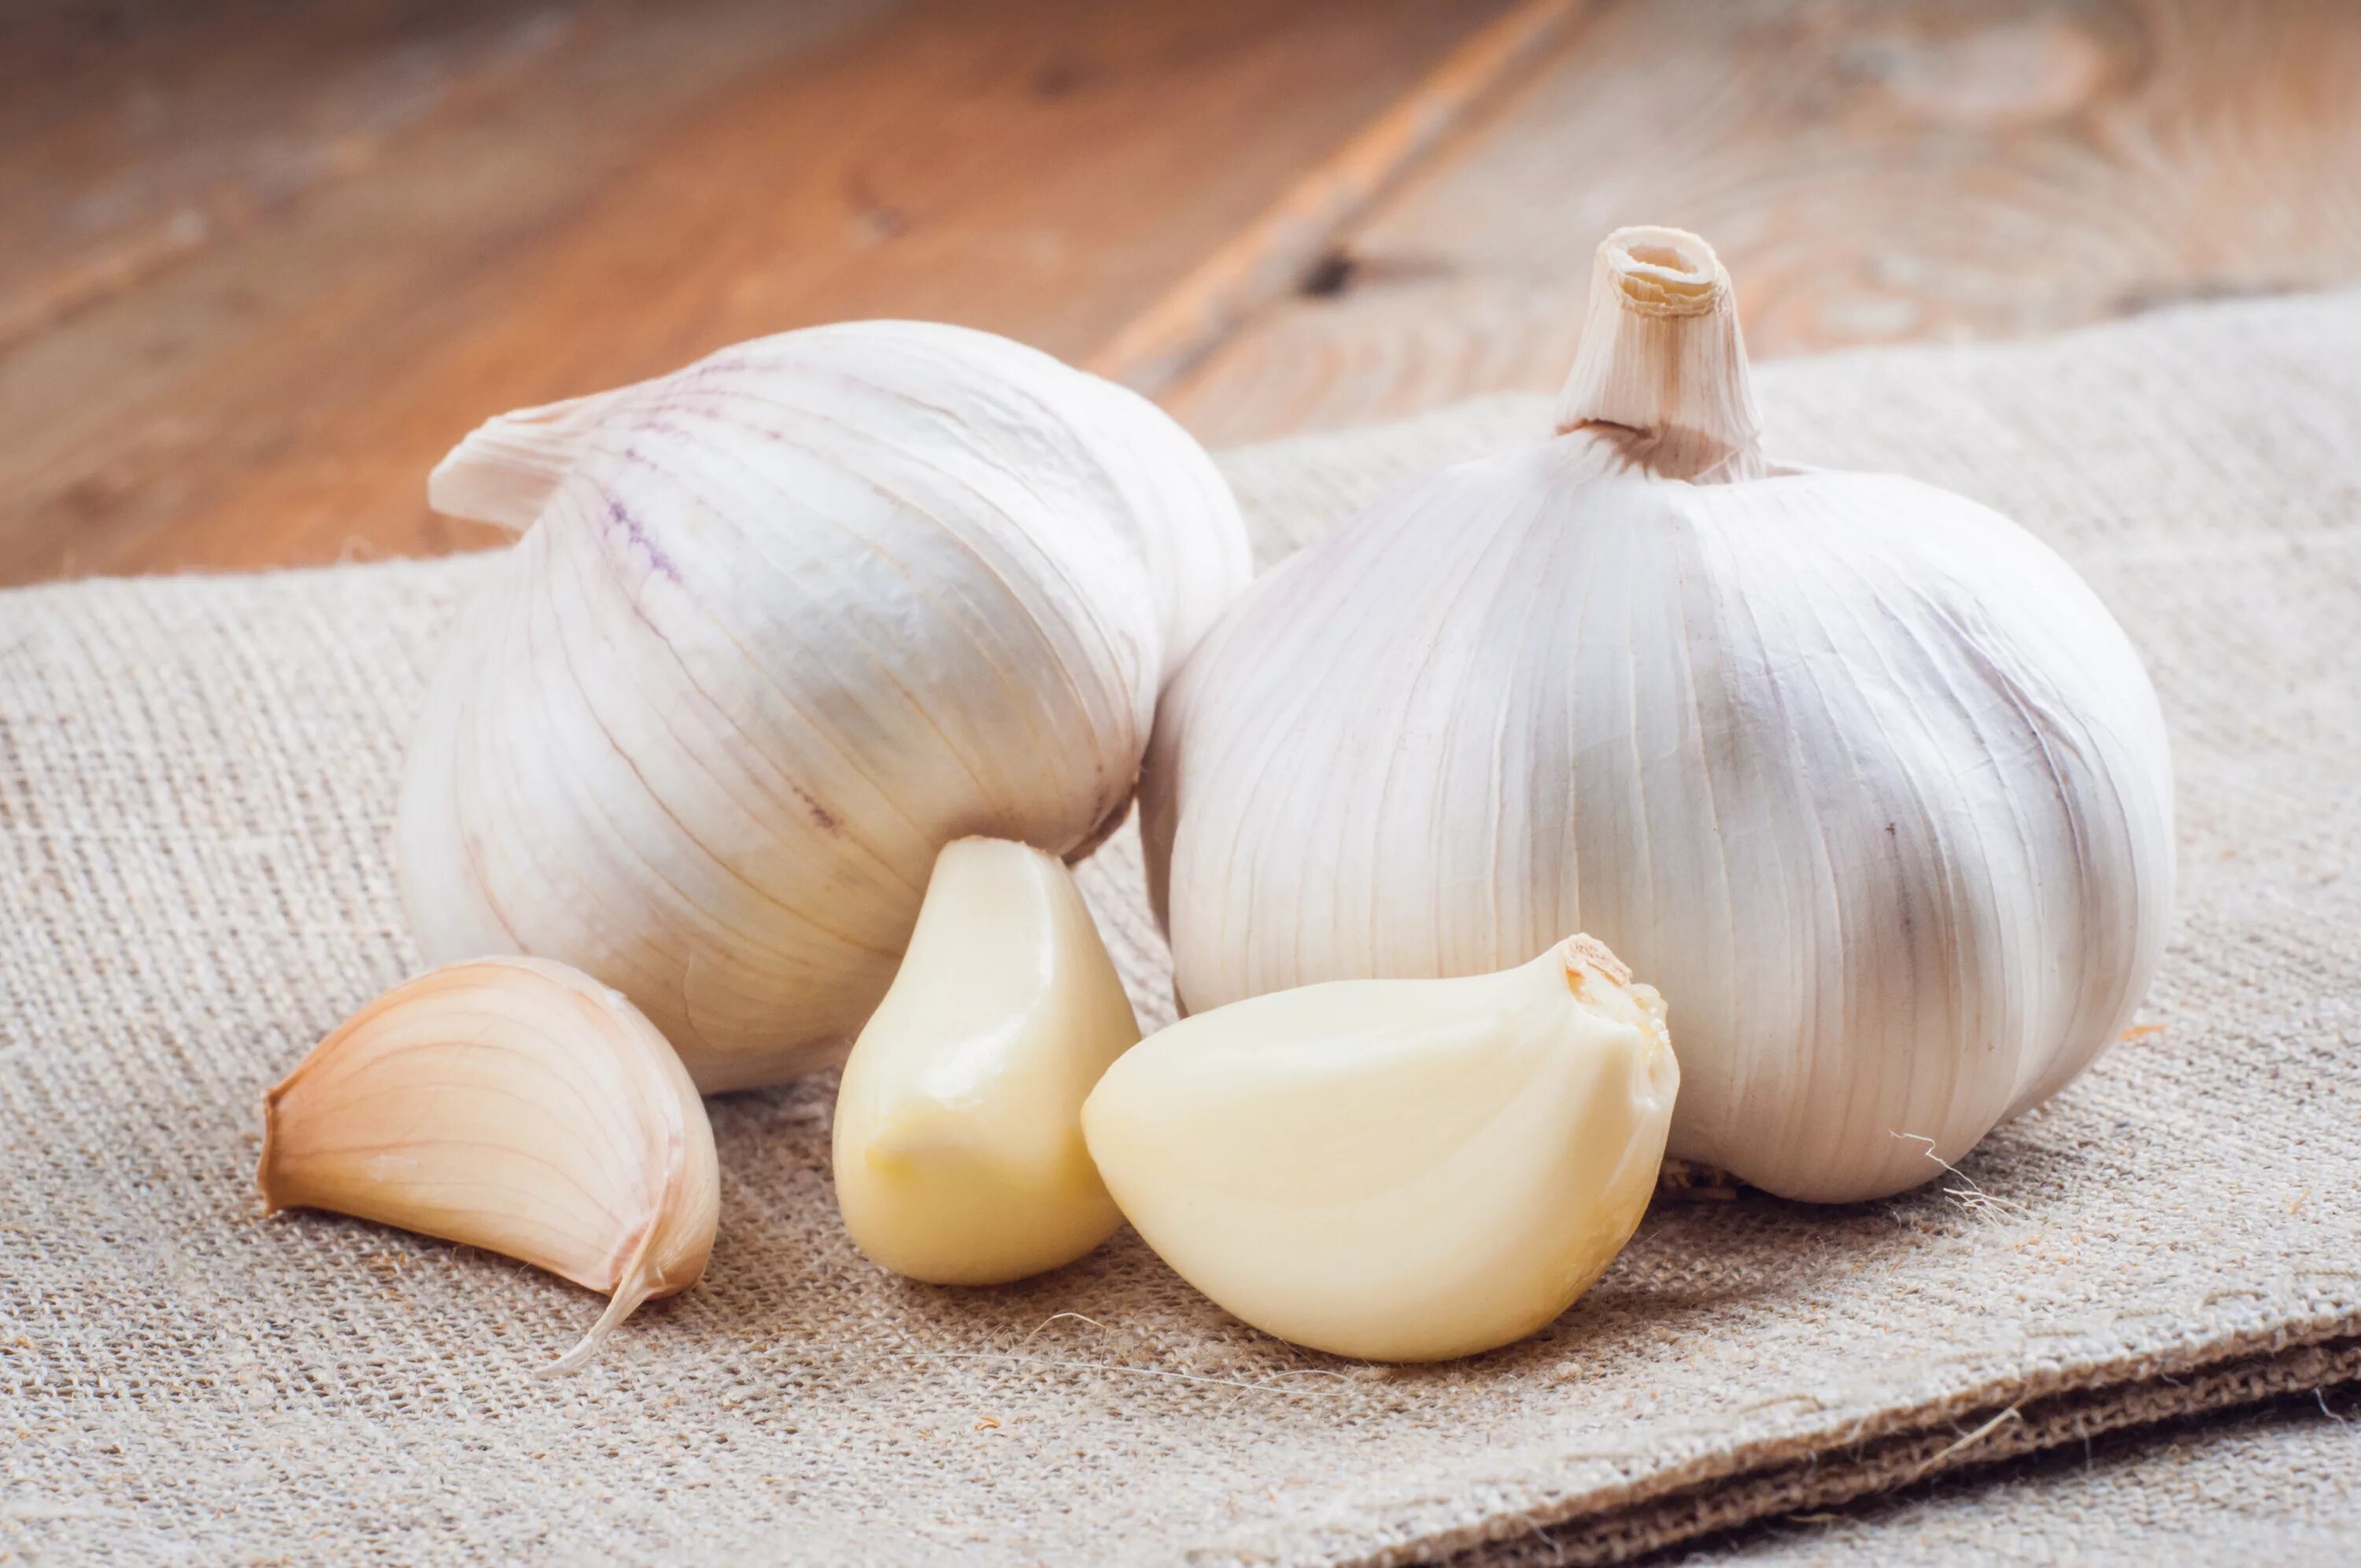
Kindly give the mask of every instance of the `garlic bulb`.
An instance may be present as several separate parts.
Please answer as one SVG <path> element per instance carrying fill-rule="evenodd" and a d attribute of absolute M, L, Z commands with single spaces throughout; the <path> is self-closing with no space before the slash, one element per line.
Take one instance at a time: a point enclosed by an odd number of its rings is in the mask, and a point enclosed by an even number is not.
<path fill-rule="evenodd" d="M 612 1298 L 591 1333 L 551 1370 L 575 1367 L 642 1301 L 682 1290 L 701 1277 L 714 1242 L 719 1195 L 715 1147 L 702 1102 L 669 1045 L 623 997 L 565 966 L 532 959 L 498 959 L 444 967 L 394 988 L 330 1033 L 267 1098 L 258 1186 L 270 1211 L 301 1206 L 341 1212 L 511 1255 Z"/>
<path fill-rule="evenodd" d="M 887 989 L 939 848 L 967 834 L 1010 839 L 1069 858 L 1087 852 L 1126 809 L 1162 677 L 1249 573 L 1243 524 L 1218 471 L 1180 427 L 1137 396 L 1005 339 L 946 325 L 883 322 L 821 326 L 739 345 L 658 380 L 491 422 L 436 470 L 432 495 L 443 510 L 531 527 L 454 634 L 407 763 L 397 839 L 402 892 L 421 948 L 434 959 L 515 951 L 559 958 L 624 991 L 664 1032 L 707 1091 L 772 1082 L 832 1060 Z"/>
<path fill-rule="evenodd" d="M 1152 1036 L 1111 1067 L 1082 1109 L 1089 1148 L 1124 1214 L 1174 1270 L 1230 1312 L 1274 1335 L 1334 1354 L 1389 1361 L 1429 1361 L 1472 1354 L 1522 1338 L 1555 1319 L 1598 1277 L 1632 1234 L 1652 1196 L 1680 1080 L 1659 998 L 1595 941 L 1579 936 L 1500 974 L 1453 980 L 1342 981 L 1274 993 L 1196 1015 Z"/>
<path fill-rule="evenodd" d="M 1140 791 L 1150 873 L 1189 1008 L 1336 977 L 1480 974 L 1530 953 L 1560 930 L 1589 930 L 1658 986 L 1681 1023 L 1684 1086 L 1671 1150 L 1797 1199 L 1859 1200 L 1911 1187 L 2077 1075 L 2125 1025 L 2160 956 L 2172 879 L 2171 771 L 2158 703 L 2128 641 L 2092 591 L 2048 548 L 1987 508 L 1909 479 L 1781 467 L 1764 458 L 1728 278 L 1702 240 L 1675 230 L 1632 229 L 1600 247 L 1590 312 L 1552 442 L 1453 468 L 1374 506 L 1267 576 L 1218 622 L 1169 687 Z"/>
<path fill-rule="evenodd" d="M 1080 1108 L 1105 1069 L 1141 1037 L 1133 1009 L 1071 872 L 1053 856 L 1008 841 L 968 838 L 947 846 L 938 859 L 908 949 L 885 997 L 861 1033 L 843 1068 L 832 1130 L 834 1182 L 845 1225 L 863 1254 L 899 1274 L 941 1284 L 986 1284 L 1017 1280 L 1090 1253 L 1121 1223 L 1082 1141 Z"/>

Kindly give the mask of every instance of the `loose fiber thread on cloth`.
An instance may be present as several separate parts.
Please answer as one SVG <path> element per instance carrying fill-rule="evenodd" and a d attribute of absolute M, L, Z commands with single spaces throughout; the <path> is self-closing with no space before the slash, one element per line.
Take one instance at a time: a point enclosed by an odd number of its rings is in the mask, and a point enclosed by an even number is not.
<path fill-rule="evenodd" d="M 1773 451 L 1794 461 L 1908 472 L 1991 501 L 2058 545 L 2119 613 L 2157 675 L 2180 768 L 2179 927 L 2138 1033 L 2059 1098 L 1903 1199 L 1826 1211 L 1765 1199 L 1660 1204 L 1601 1285 L 1541 1336 L 1466 1363 L 1390 1370 L 1298 1351 L 1243 1327 L 1192 1293 L 1127 1234 L 1057 1274 L 993 1291 L 914 1286 L 866 1264 L 841 1235 L 827 1181 L 831 1077 L 711 1102 L 723 1173 L 722 1230 L 706 1282 L 637 1316 L 579 1377 L 531 1377 L 596 1315 L 596 1299 L 511 1261 L 325 1215 L 261 1218 L 250 1190 L 261 1092 L 345 1014 L 413 968 L 386 848 L 400 757 L 440 631 L 482 558 L 251 576 L 89 583 L 0 594 L 0 1551 L 74 1560 L 710 1560 L 1397 1563 L 1532 1549 L 1593 1562 L 2095 1430 L 2344 1377 L 2361 1327 L 2361 294 L 2193 310 L 2026 346 L 1866 352 L 1763 370 Z M 1227 459 L 1267 560 L 1427 466 L 1540 435 L 1546 400 L 1508 398 L 1377 431 L 1298 439 Z M 1169 978 L 1126 831 L 1083 874 L 1147 1023 L 1170 1017 Z"/>

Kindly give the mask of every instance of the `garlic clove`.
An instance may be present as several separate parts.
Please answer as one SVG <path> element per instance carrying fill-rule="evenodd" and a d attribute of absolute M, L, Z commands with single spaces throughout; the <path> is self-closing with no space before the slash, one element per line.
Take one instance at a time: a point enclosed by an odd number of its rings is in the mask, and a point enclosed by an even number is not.
<path fill-rule="evenodd" d="M 1490 975 L 1449 980 L 1338 981 L 1270 993 L 1194 1016 L 1149 1038 L 1109 1069 L 1082 1111 L 1089 1148 L 1124 1214 L 1174 1270 L 1234 1315 L 1277 1336 L 1334 1354 L 1382 1361 L 1434 1361 L 1502 1346 L 1551 1322 L 1597 1278 L 1633 1233 L 1654 1188 L 1680 1078 L 1658 997 L 1597 941 L 1577 935 L 1524 966 Z"/>
<path fill-rule="evenodd" d="M 714 1241 L 719 1205 L 717 1157 L 703 1104 L 680 1061 L 663 1037 L 624 997 L 568 967 L 539 959 L 500 958 L 455 964 L 425 973 L 381 995 L 330 1034 L 269 1094 L 258 1185 L 269 1212 L 299 1207 L 329 1210 L 504 1254 L 612 1298 L 588 1336 L 548 1370 L 575 1368 L 643 1300 L 679 1292 L 701 1277 Z"/>
<path fill-rule="evenodd" d="M 858 1038 L 843 1069 L 832 1135 L 836 1191 L 847 1229 L 866 1255 L 900 1274 L 940 1284 L 997 1284 L 1053 1268 L 1092 1251 L 1121 1221 L 1082 1142 L 1080 1109 L 1106 1068 L 1141 1038 L 1135 1014 L 1071 872 L 1055 857 L 1006 839 L 964 839 L 947 845 L 937 859 L 909 948 L 884 999 Z"/>

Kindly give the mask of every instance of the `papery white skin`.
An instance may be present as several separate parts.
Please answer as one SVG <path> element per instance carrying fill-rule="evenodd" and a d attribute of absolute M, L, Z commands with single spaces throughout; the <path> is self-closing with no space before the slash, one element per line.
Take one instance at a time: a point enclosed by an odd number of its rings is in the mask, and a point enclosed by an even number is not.
<path fill-rule="evenodd" d="M 1913 1187 L 2081 1072 L 2126 1025 L 2158 963 L 2169 919 L 2172 868 L 2170 759 L 2157 698 L 2127 639 L 2087 586 L 2053 553 L 2004 517 L 1909 478 L 1778 468 L 1762 459 L 1726 275 L 1696 236 L 1653 229 L 1609 238 L 1558 440 L 1452 469 L 1367 510 L 1264 578 L 1221 620 L 1167 691 L 1141 791 L 1150 876 L 1190 1010 L 1330 978 L 1482 974 L 1521 959 L 1565 929 L 1587 929 L 1658 987 L 1680 1023 L 1683 1077 L 1670 1150 L 1795 1198 L 1849 1201 Z"/>
<path fill-rule="evenodd" d="M 704 1105 L 672 1047 L 622 996 L 566 966 L 532 958 L 499 958 L 439 968 L 393 988 L 349 1017 L 267 1094 L 258 1186 L 268 1208 L 310 1207 L 342 1212 L 505 1254 L 611 1296 L 608 1308 L 584 1340 L 546 1370 L 575 1369 L 643 1301 L 683 1290 L 701 1277 L 713 1246 L 719 1210 L 718 1160 Z"/>
<path fill-rule="evenodd" d="M 404 904 L 430 960 L 521 951 L 570 962 L 625 992 L 664 1032 L 706 1091 L 773 1082 L 833 1061 L 888 986 L 939 848 L 970 834 L 1016 839 L 1063 857 L 1088 852 L 1127 806 L 1162 678 L 1249 574 L 1243 524 L 1219 472 L 1186 433 L 1137 396 L 992 334 L 937 324 L 882 322 L 813 328 L 738 345 L 659 380 L 490 422 L 437 468 L 432 492 L 439 509 L 529 528 L 453 635 L 407 764 L 397 845 Z"/>

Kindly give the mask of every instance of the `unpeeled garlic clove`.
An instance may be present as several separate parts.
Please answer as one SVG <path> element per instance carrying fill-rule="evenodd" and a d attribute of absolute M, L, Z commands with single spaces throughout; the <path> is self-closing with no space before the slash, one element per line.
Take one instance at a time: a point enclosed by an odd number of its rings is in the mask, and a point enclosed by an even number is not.
<path fill-rule="evenodd" d="M 1071 872 L 1055 857 L 1008 840 L 967 838 L 946 846 L 937 859 L 907 952 L 883 1002 L 858 1038 L 843 1069 L 832 1134 L 838 1201 L 853 1241 L 873 1260 L 906 1276 L 944 1285 L 1012 1281 L 1064 1264 L 1093 1250 L 1121 1221 L 1082 1140 L 1080 1108 L 1105 1069 L 1141 1037 L 1134 1012 Z"/>
<path fill-rule="evenodd" d="M 393 988 L 330 1033 L 268 1096 L 258 1185 L 270 1212 L 299 1206 L 335 1211 L 511 1255 L 612 1298 L 588 1335 L 549 1370 L 577 1366 L 640 1302 L 682 1290 L 700 1277 L 713 1245 L 718 1213 L 718 1164 L 705 1108 L 679 1059 L 656 1029 L 623 997 L 569 967 L 539 959 L 500 958 L 447 965 Z"/>
<path fill-rule="evenodd" d="M 1554 1320 L 1599 1276 L 1635 1230 L 1655 1184 L 1679 1080 L 1659 999 L 1597 941 L 1577 935 L 1526 965 L 1496 974 L 1451 980 L 1338 981 L 1268 994 L 1194 1016 L 1149 1038 L 1109 1069 L 1082 1111 L 1088 1146 L 1126 1218 L 1176 1271 L 1229 1312 L 1276 1336 L 1334 1354 L 1382 1361 L 1430 1361 L 1473 1354 L 1517 1340 Z"/>

